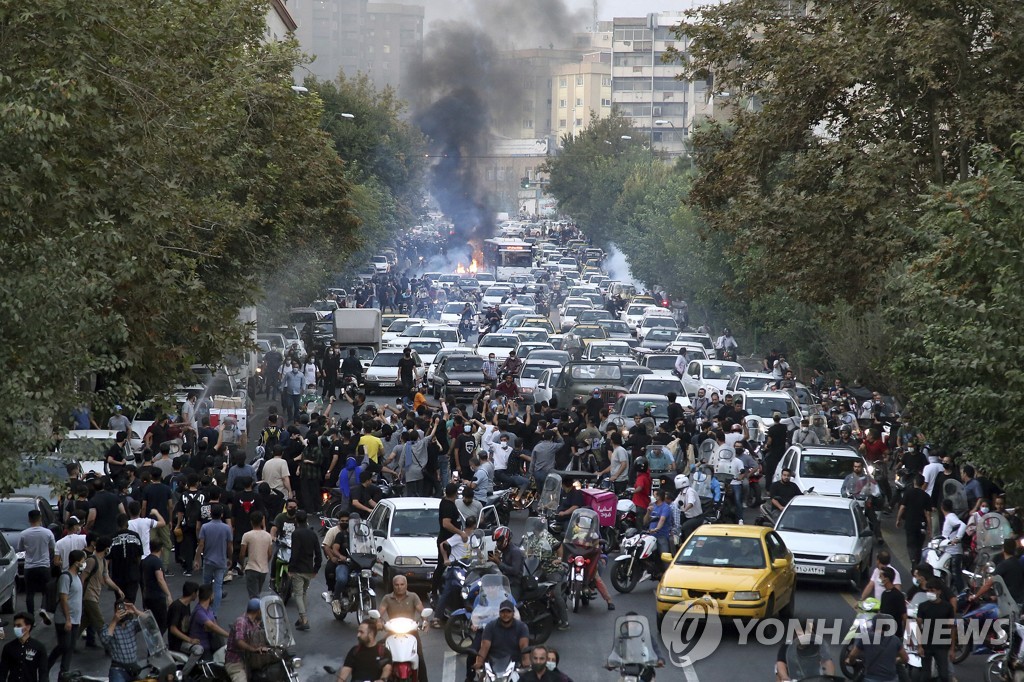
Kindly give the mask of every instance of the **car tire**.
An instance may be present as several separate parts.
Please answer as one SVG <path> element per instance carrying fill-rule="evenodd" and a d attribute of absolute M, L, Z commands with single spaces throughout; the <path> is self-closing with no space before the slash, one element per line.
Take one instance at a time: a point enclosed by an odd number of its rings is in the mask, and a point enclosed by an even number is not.
<path fill-rule="evenodd" d="M 779 612 L 779 616 L 784 619 L 789 620 L 795 618 L 796 596 L 796 590 L 794 585 L 794 589 L 789 601 Z"/>
<path fill-rule="evenodd" d="M 382 588 L 385 592 L 389 592 L 391 588 L 392 581 L 394 577 L 391 570 L 389 566 L 385 562 L 382 569 Z"/>
<path fill-rule="evenodd" d="M 0 606 L 0 613 L 9 614 L 14 613 L 16 609 L 17 593 L 17 581 L 12 582 L 10 598 Z"/>
<path fill-rule="evenodd" d="M 765 612 L 765 619 L 772 618 L 775 614 L 775 599 L 774 595 L 770 595 L 768 601 Z"/>

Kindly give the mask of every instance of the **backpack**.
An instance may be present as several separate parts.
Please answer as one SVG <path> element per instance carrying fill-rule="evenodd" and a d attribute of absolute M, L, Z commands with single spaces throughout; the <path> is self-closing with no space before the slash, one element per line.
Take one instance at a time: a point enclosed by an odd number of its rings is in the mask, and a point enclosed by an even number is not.
<path fill-rule="evenodd" d="M 59 586 L 60 578 L 65 575 L 69 576 L 70 581 L 70 571 L 63 570 L 58 577 L 51 580 L 47 583 L 45 595 L 45 610 L 52 614 L 56 614 L 60 601 L 60 593 Z"/>
<path fill-rule="evenodd" d="M 265 449 L 269 452 L 279 443 L 281 434 L 281 429 L 275 426 L 275 427 L 266 427 L 261 435 L 261 442 Z"/>
<path fill-rule="evenodd" d="M 182 499 L 184 510 L 185 523 L 191 528 L 195 528 L 196 524 L 200 522 L 202 515 L 202 508 L 205 502 L 205 496 L 201 493 L 197 491 L 190 491 L 183 494 Z"/>

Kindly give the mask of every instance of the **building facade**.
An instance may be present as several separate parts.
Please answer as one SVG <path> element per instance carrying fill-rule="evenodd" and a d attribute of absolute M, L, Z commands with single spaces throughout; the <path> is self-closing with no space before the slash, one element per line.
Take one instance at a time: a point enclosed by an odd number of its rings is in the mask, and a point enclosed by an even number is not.
<path fill-rule="evenodd" d="M 593 120 L 609 117 L 612 109 L 611 51 L 586 53 L 578 62 L 557 67 L 552 77 L 551 108 L 550 118 L 557 147 L 561 147 L 564 136 L 578 134 L 588 127 Z"/>
<path fill-rule="evenodd" d="M 284 40 L 294 33 L 297 28 L 297 24 L 288 7 L 286 0 L 271 0 L 266 19 L 265 41 L 269 43 Z"/>

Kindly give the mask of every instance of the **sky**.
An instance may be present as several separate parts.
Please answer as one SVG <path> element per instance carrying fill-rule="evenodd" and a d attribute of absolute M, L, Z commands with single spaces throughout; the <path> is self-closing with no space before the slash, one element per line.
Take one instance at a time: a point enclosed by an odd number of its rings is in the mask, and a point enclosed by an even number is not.
<path fill-rule="evenodd" d="M 598 14 L 600 20 L 610 20 L 616 16 L 644 16 L 652 12 L 661 12 L 680 11 L 709 2 L 715 2 L 719 0 L 599 0 L 599 9 Z M 467 0 L 399 0 L 408 4 L 425 4 L 427 27 L 435 20 L 458 19 L 464 10 Z M 592 10 L 592 0 L 563 0 L 571 11 L 584 11 L 589 18 Z"/>

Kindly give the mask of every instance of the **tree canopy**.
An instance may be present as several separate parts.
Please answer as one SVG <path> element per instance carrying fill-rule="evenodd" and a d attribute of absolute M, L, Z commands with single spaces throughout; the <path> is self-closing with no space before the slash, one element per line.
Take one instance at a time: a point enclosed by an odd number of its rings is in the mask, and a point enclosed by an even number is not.
<path fill-rule="evenodd" d="M 0 283 L 0 399 L 5 416 L 0 425 L 4 454 L 45 448 L 53 429 L 65 426 L 71 406 L 90 400 L 96 410 L 164 390 L 185 374 L 191 362 L 215 363 L 242 345 L 237 311 L 260 298 L 260 283 L 268 269 L 284 266 L 300 269 L 345 257 L 358 225 L 349 205 L 350 184 L 327 135 L 318 128 L 323 113 L 319 99 L 295 96 L 290 75 L 300 58 L 296 43 L 263 44 L 267 3 L 259 0 L 211 0 L 135 5 L 103 0 L 83 4 L 68 0 L 46 0 L 0 9 L 0 138 L 4 152 L 0 159 Z M 15 463 L 6 458 L 0 477 Z"/>

